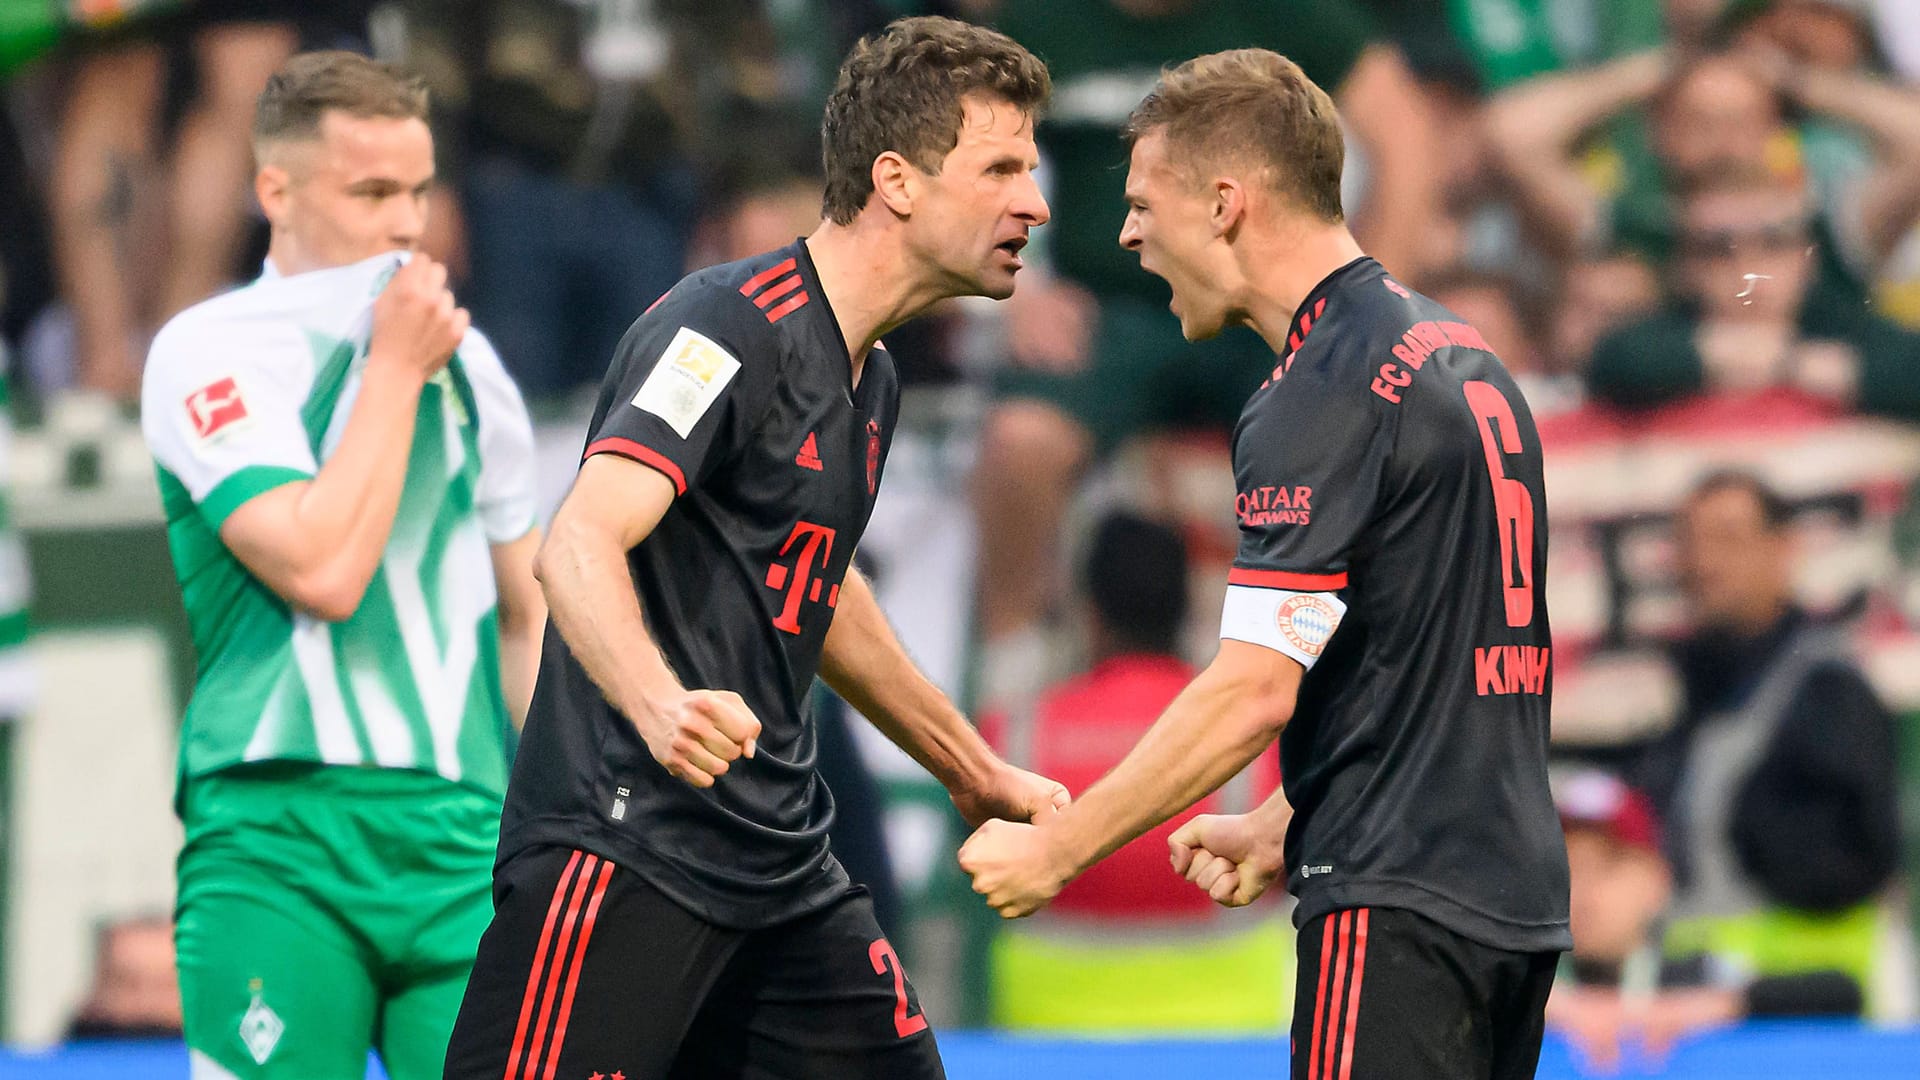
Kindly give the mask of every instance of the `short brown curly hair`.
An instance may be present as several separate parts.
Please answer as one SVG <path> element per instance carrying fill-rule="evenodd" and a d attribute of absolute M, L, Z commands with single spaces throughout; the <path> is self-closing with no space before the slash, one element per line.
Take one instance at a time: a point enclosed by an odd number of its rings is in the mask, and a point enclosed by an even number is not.
<path fill-rule="evenodd" d="M 973 93 L 1006 102 L 1030 115 L 1043 107 L 1052 89 L 1046 66 L 1029 51 L 1002 33 L 948 18 L 923 16 L 899 19 L 859 42 L 843 64 L 825 109 L 822 127 L 822 152 L 825 180 L 823 215 L 837 224 L 851 224 L 873 193 L 872 170 L 874 160 L 887 150 L 899 153 L 924 173 L 937 174 L 944 158 L 957 145 L 964 97 Z"/>
<path fill-rule="evenodd" d="M 1164 131 L 1171 157 L 1190 173 L 1228 164 L 1251 166 L 1263 173 L 1267 186 L 1328 223 L 1344 220 L 1340 192 L 1345 147 L 1334 102 L 1294 61 L 1268 50 L 1248 48 L 1202 55 L 1164 71 L 1154 89 L 1132 112 L 1125 133 L 1129 147 L 1153 131 Z"/>

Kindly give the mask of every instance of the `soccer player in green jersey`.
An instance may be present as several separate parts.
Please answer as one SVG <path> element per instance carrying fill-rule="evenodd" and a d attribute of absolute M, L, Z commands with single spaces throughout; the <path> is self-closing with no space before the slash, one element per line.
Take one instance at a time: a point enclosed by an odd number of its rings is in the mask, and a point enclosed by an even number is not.
<path fill-rule="evenodd" d="M 143 381 L 142 426 L 158 468 L 170 544 L 200 664 L 184 723 L 177 804 L 187 831 L 178 864 L 177 941 L 186 1033 L 196 1079 L 362 1080 L 373 1048 L 395 1080 L 437 1077 L 478 939 L 490 919 L 490 871 L 514 730 L 530 696 L 546 609 L 530 567 L 536 545 L 529 419 L 498 357 L 446 290 L 446 269 L 416 253 L 435 167 L 424 89 L 395 70 L 349 53 L 297 55 L 268 82 L 255 116 L 256 191 L 273 231 L 261 279 L 179 314 L 155 338 Z"/>

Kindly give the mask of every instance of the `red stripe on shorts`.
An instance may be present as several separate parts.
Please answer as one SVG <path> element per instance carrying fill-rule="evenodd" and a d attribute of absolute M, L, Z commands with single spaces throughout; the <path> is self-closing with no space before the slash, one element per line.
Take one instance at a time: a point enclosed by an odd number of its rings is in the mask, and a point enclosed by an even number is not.
<path fill-rule="evenodd" d="M 1333 950 L 1334 917 L 1330 915 L 1325 919 L 1321 949 L 1320 968 L 1316 991 L 1313 1032 L 1310 1042 L 1310 1061 L 1308 1075 L 1311 1080 L 1319 1080 L 1319 1061 L 1329 965 Z"/>
<path fill-rule="evenodd" d="M 1369 917 L 1370 909 L 1362 908 L 1358 911 L 1353 961 L 1353 977 L 1349 993 L 1345 1032 L 1341 1058 L 1340 1080 L 1349 1080 L 1352 1068 L 1352 1054 L 1362 983 L 1364 976 Z"/>
<path fill-rule="evenodd" d="M 544 1080 L 554 1080 L 587 947 L 597 920 L 597 916 L 614 864 L 604 861 L 586 911 L 579 940 L 574 952 L 571 972 L 568 976 L 555 1029 L 554 1038 L 548 1053 Z"/>
<path fill-rule="evenodd" d="M 526 1080 L 533 1080 L 542 1054 L 549 1028 L 548 1017 L 559 989 L 560 977 L 566 965 L 566 958 L 583 901 L 588 890 L 588 882 L 600 860 L 598 856 L 588 855 L 576 882 L 561 929 L 555 953 L 555 962 L 549 968 L 537 1015 L 539 1019 L 529 1053 Z"/>
<path fill-rule="evenodd" d="M 516 1080 L 519 1059 L 531 1018 L 537 990 L 555 922 L 574 872 L 582 857 L 582 852 L 575 850 L 559 878 L 533 960 L 505 1073 L 504 1080 Z"/>

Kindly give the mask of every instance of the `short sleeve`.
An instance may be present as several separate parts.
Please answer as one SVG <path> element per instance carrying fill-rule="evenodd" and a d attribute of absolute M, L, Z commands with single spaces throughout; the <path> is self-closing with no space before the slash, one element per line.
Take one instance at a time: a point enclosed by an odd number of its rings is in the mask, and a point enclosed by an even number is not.
<path fill-rule="evenodd" d="M 1240 538 L 1222 618 L 1221 637 L 1273 647 L 1311 669 L 1340 624 L 1348 607 L 1338 594 L 1348 586 L 1352 554 L 1380 499 L 1394 432 L 1391 415 L 1358 384 L 1358 392 L 1342 380 L 1350 371 L 1327 372 L 1301 357 L 1280 383 L 1264 389 L 1250 407 L 1235 438 L 1236 513 Z"/>
<path fill-rule="evenodd" d="M 770 403 L 775 372 L 779 363 L 779 341 L 760 311 L 730 288 L 691 288 L 685 282 L 633 325 L 620 343 L 606 378 L 604 409 L 589 437 L 584 456 L 614 452 L 663 472 L 681 495 L 743 446 Z"/>
<path fill-rule="evenodd" d="M 530 418 L 520 394 L 490 342 L 477 331 L 470 331 L 459 351 L 479 413 L 478 437 L 481 460 L 477 503 L 483 529 L 490 543 L 504 544 L 524 537 L 535 524 L 537 499 L 534 475 L 534 442 Z"/>
<path fill-rule="evenodd" d="M 265 320 L 218 322 L 189 318 L 176 320 L 161 330 L 150 351 L 142 388 L 141 428 L 156 463 L 184 487 L 207 524 L 216 532 L 230 514 L 252 498 L 287 483 L 313 478 L 318 466 L 301 413 L 312 379 L 313 357 L 297 326 Z"/>
<path fill-rule="evenodd" d="M 1343 385 L 1344 370 L 1329 377 L 1297 360 L 1282 381 L 1260 392 L 1248 411 L 1235 442 L 1236 511 L 1240 541 L 1232 572 L 1233 583 L 1316 591 L 1336 591 L 1346 587 L 1351 551 L 1376 510 L 1395 431 L 1388 405 L 1367 392 L 1366 384 Z"/>

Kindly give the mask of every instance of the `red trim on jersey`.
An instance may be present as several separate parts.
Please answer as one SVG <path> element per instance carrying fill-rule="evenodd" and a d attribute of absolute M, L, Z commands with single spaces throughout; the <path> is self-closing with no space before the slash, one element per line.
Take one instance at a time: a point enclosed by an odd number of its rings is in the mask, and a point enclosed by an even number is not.
<path fill-rule="evenodd" d="M 674 485 L 677 495 L 684 494 L 687 488 L 684 473 L 675 463 L 648 447 L 629 439 L 618 437 L 607 437 L 594 442 L 587 447 L 583 455 L 583 460 L 600 453 L 614 453 L 651 467 L 665 475 Z"/>
<path fill-rule="evenodd" d="M 671 288 L 667 292 L 662 294 L 646 308 L 643 314 L 651 313 L 655 309 L 660 306 L 671 292 Z"/>
<path fill-rule="evenodd" d="M 554 925 L 575 869 L 582 857 L 582 853 L 576 849 L 559 877 L 531 967 L 516 1030 L 503 1080 L 516 1080 L 520 1055 L 531 1018 L 534 1003 Z"/>
<path fill-rule="evenodd" d="M 1324 922 L 1319 977 L 1316 986 L 1316 996 L 1313 1031 L 1310 1042 L 1310 1061 L 1308 1074 L 1309 1080 L 1319 1080 L 1319 1061 L 1329 965 L 1333 949 L 1334 918 L 1330 915 Z"/>
<path fill-rule="evenodd" d="M 588 855 L 577 881 L 578 887 L 573 890 L 567 913 L 561 924 L 561 931 L 555 954 L 556 963 L 550 967 L 538 1009 L 539 1021 L 529 1053 L 530 1068 L 526 1074 L 526 1080 L 532 1080 L 545 1047 L 549 1026 L 547 1018 L 559 989 L 561 977 L 587 888 L 587 884 L 600 860 L 597 855 Z"/>
<path fill-rule="evenodd" d="M 1353 961 L 1354 969 L 1347 1008 L 1346 1027 L 1341 1055 L 1342 1063 L 1338 1080 L 1350 1080 L 1353 1048 L 1362 983 L 1364 975 L 1370 908 L 1360 908 L 1358 913 Z"/>
<path fill-rule="evenodd" d="M 808 292 L 802 291 L 765 312 L 769 323 L 776 323 L 793 311 L 805 306 L 809 301 Z"/>
<path fill-rule="evenodd" d="M 797 263 L 795 258 L 789 258 L 784 261 L 748 279 L 739 289 L 742 296 L 750 296 L 762 286 L 796 269 Z"/>
<path fill-rule="evenodd" d="M 1339 934 L 1338 957 L 1335 966 L 1330 1002 L 1334 1015 L 1327 1029 L 1326 1050 L 1326 1069 L 1321 1080 L 1334 1080 L 1334 1059 L 1338 1026 L 1338 1012 L 1340 1008 L 1350 959 L 1349 948 L 1352 911 L 1339 912 Z"/>
<path fill-rule="evenodd" d="M 802 279 L 797 273 L 762 291 L 753 301 L 756 306 L 765 309 L 777 299 L 798 288 L 802 285 Z"/>
<path fill-rule="evenodd" d="M 1229 570 L 1228 580 L 1230 585 L 1241 585 L 1306 592 L 1336 591 L 1348 586 L 1348 576 L 1345 572 L 1332 574 L 1308 574 L 1277 571 L 1258 570 L 1234 567 Z"/>
<path fill-rule="evenodd" d="M 597 915 L 615 864 L 604 861 L 585 915 L 580 938 L 574 951 L 571 973 L 568 977 L 555 1028 L 554 1039 L 548 1051 L 547 1064 L 543 1080 L 554 1080 L 586 952 L 597 919 Z"/>

